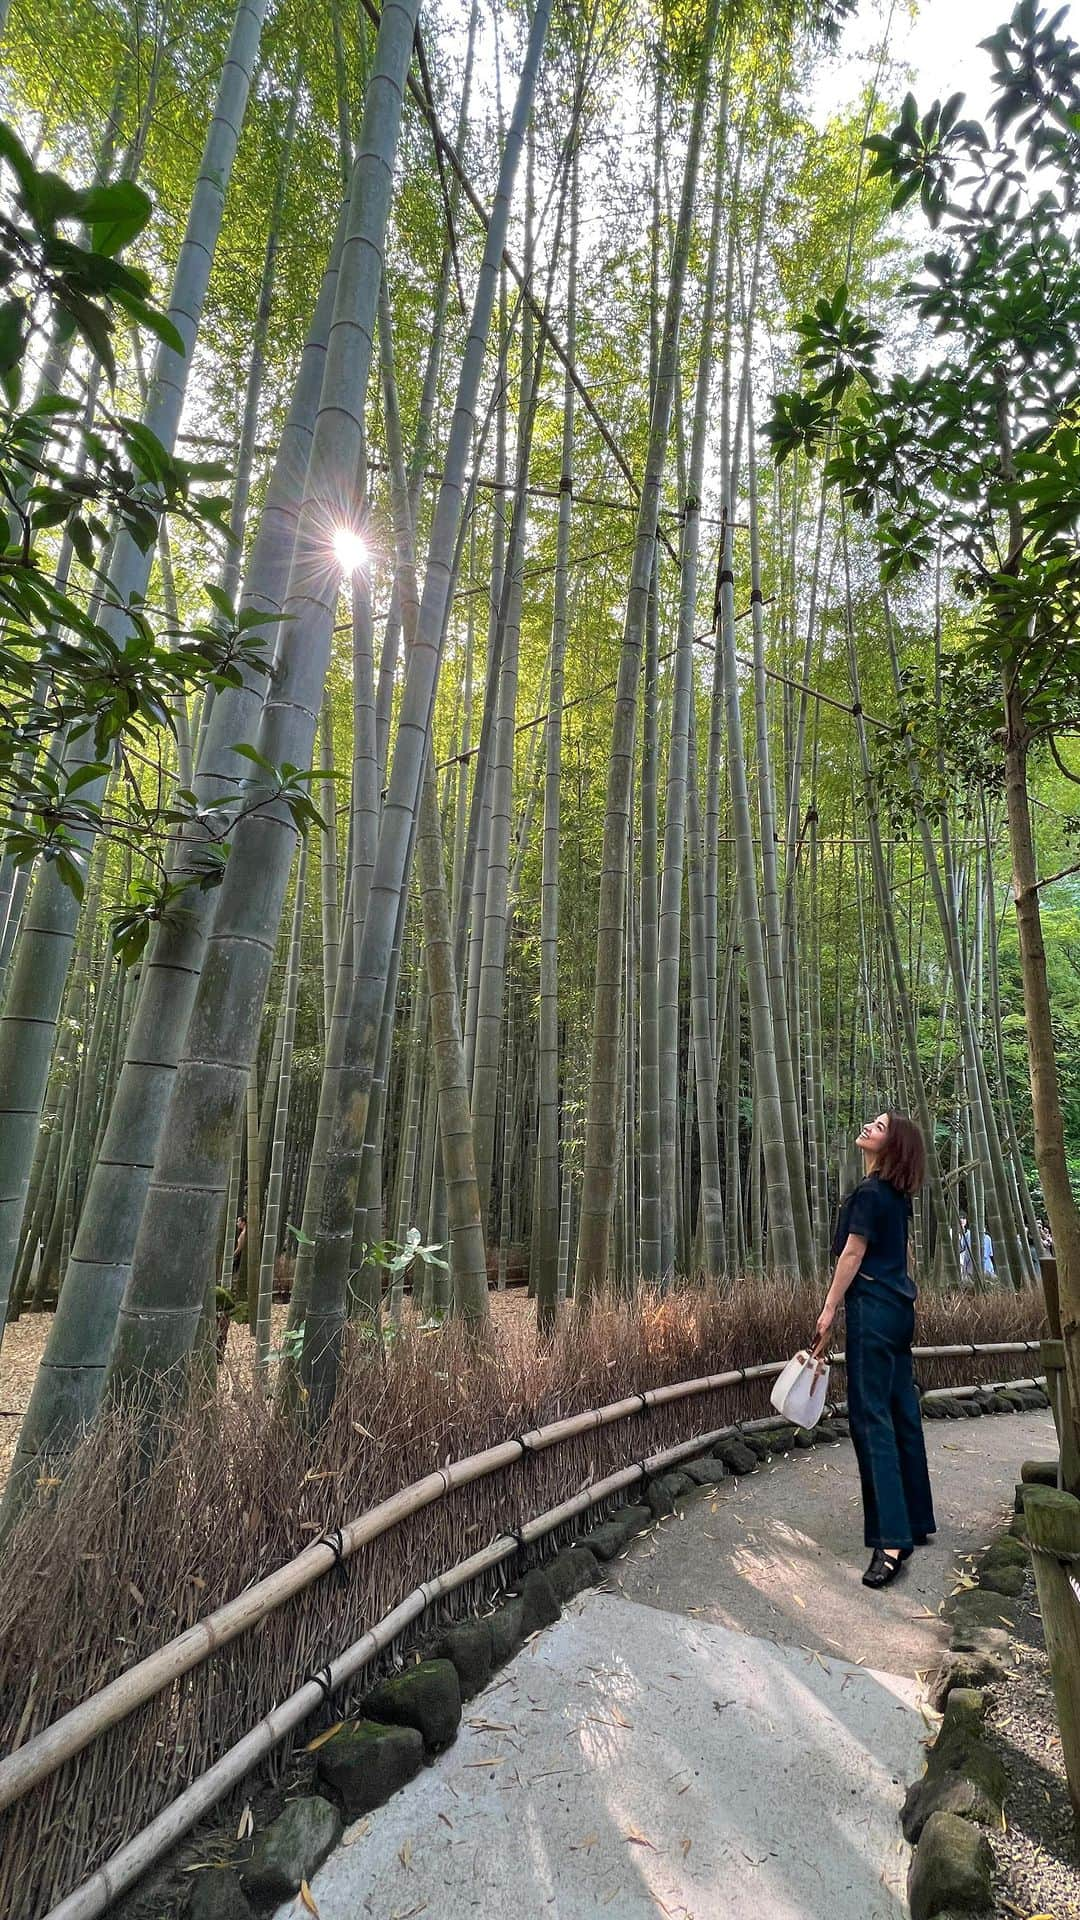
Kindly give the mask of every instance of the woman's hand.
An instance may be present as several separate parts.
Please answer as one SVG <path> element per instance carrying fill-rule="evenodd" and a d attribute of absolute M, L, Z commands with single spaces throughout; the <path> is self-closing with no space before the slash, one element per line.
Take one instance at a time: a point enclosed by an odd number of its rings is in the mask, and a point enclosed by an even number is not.
<path fill-rule="evenodd" d="M 836 1317 L 836 1307 L 827 1301 L 824 1306 L 817 1320 L 813 1348 L 814 1353 L 824 1351 L 828 1343 Z"/>

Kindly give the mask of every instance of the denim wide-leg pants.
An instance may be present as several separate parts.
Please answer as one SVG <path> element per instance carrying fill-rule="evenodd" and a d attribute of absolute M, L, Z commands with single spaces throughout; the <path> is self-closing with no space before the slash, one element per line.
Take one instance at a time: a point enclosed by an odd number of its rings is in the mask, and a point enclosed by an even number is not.
<path fill-rule="evenodd" d="M 915 1536 L 933 1533 L 936 1527 L 911 1350 L 914 1328 L 914 1303 L 883 1282 L 858 1277 L 845 1298 L 848 1416 L 861 1480 L 867 1548 L 907 1548 Z"/>

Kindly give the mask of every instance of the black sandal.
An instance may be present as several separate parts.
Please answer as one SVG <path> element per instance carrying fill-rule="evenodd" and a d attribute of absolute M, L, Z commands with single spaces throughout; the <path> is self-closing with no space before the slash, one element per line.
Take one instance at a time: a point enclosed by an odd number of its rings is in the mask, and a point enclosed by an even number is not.
<path fill-rule="evenodd" d="M 880 1548 L 874 1550 L 870 1563 L 862 1578 L 862 1584 L 873 1589 L 883 1588 L 892 1582 L 901 1571 L 905 1560 L 910 1556 L 912 1549 L 900 1549 L 895 1557 Z"/>

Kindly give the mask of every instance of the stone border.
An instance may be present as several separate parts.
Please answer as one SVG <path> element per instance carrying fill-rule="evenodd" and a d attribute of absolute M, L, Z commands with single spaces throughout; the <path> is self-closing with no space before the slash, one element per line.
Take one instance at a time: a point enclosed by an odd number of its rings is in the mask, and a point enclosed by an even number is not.
<path fill-rule="evenodd" d="M 1028 1462 L 1023 1467 L 1011 1525 L 979 1556 L 970 1575 L 965 1575 L 946 1603 L 951 1628 L 950 1645 L 930 1686 L 930 1704 L 944 1714 L 922 1777 L 909 1788 L 900 1817 L 904 1835 L 914 1848 L 907 1887 L 912 1920 L 988 1910 L 992 1906 L 994 1858 L 988 1835 L 1002 1826 L 1007 1782 L 1003 1762 L 982 1734 L 986 1703 L 982 1687 L 1006 1678 L 1004 1659 L 1017 1623 L 1016 1602 L 1021 1593 L 1029 1559 L 1023 1515 L 1022 1487 L 1033 1482 L 1057 1484 L 1055 1462 Z"/>
<path fill-rule="evenodd" d="M 603 1580 L 605 1568 L 641 1531 L 675 1511 L 677 1501 L 695 1489 L 752 1473 L 766 1458 L 849 1437 L 848 1420 L 841 1410 L 823 1419 L 813 1431 L 786 1424 L 717 1441 L 713 1451 L 645 1481 L 632 1501 L 578 1531 L 554 1556 L 521 1575 L 494 1609 L 438 1628 L 418 1643 L 419 1660 L 369 1689 L 348 1719 L 305 1749 L 314 1758 L 314 1790 L 291 1800 L 249 1843 L 230 1840 L 234 1860 L 194 1873 L 187 1920 L 250 1920 L 299 1893 L 337 1845 L 347 1826 L 379 1807 L 456 1739 L 463 1706 L 536 1633 L 557 1621 L 567 1600 Z M 1041 1389 L 1024 1387 L 1003 1393 L 980 1390 L 969 1399 L 951 1395 L 923 1400 L 924 1418 L 957 1418 L 1049 1406 Z M 950 1659 L 965 1661 L 945 1688 L 961 1694 L 1002 1669 L 996 1649 L 980 1658 L 955 1636 Z M 936 1821 L 952 1820 L 970 1836 L 969 1822 L 935 1806 L 919 1824 L 934 1839 Z M 961 1701 L 950 1723 L 970 1729 Z M 1008 1605 L 999 1588 L 992 1605 Z M 241 1846 L 249 1848 L 245 1859 L 235 1857 Z M 939 1771 L 947 1772 L 944 1747 Z"/>

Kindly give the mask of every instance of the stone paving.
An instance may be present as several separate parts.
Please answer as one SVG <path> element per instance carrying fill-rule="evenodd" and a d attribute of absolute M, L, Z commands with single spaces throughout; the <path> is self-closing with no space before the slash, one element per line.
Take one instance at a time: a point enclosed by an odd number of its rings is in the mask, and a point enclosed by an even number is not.
<path fill-rule="evenodd" d="M 825 1445 L 692 1496 L 610 1565 L 604 1588 L 581 1595 L 468 1705 L 456 1744 L 384 1806 L 356 1823 L 311 1883 L 320 1920 L 461 1920 L 586 1920 L 666 1914 L 693 1920 L 900 1920 L 908 1860 L 897 1820 L 906 1785 L 921 1769 L 928 1728 L 920 1676 L 935 1666 L 946 1637 L 937 1611 L 953 1566 L 985 1544 L 1008 1508 L 1019 1461 L 1056 1452 L 1050 1416 L 1029 1414 L 926 1427 L 940 1532 L 885 1594 L 863 1590 L 857 1479 L 850 1444 Z M 294 1901 L 280 1909 L 279 1920 L 303 1911 Z"/>

